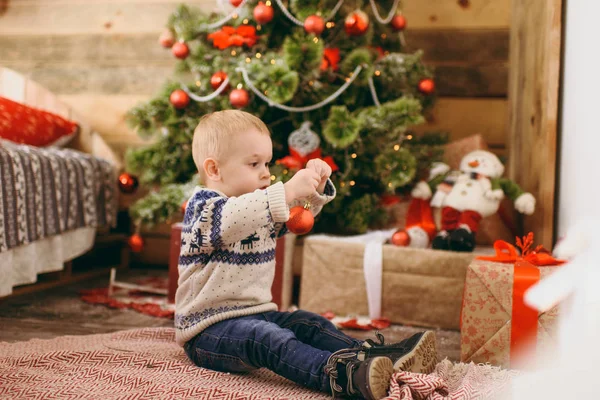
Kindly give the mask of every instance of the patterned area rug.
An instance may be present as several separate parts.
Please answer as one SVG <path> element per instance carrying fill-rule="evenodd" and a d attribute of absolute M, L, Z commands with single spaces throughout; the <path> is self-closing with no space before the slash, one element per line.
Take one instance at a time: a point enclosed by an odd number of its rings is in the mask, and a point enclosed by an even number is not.
<path fill-rule="evenodd" d="M 312 391 L 297 385 L 265 369 L 243 375 L 216 372 L 196 367 L 189 361 L 183 351 L 174 341 L 174 328 L 146 328 L 105 334 L 82 336 L 66 336 L 48 340 L 34 340 L 16 343 L 0 343 L 0 398 L 123 399 L 180 399 L 184 398 L 207 399 L 330 399 L 328 394 Z M 461 399 L 490 398 L 482 396 L 491 393 L 496 393 L 510 381 L 510 373 L 487 366 L 455 364 L 445 361 L 438 365 L 436 372 L 413 383 L 405 376 L 396 382 L 399 387 L 409 386 L 408 390 L 400 390 L 390 394 L 390 399 L 435 399 L 444 398 Z"/>

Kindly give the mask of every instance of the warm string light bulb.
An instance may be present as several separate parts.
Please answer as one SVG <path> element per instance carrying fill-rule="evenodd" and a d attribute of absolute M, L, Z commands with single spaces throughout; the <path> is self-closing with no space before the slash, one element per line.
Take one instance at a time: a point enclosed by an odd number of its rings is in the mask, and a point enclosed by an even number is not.
<path fill-rule="evenodd" d="M 276 176 L 275 175 L 271 175 L 270 179 L 272 180 L 270 181 L 275 181 L 276 180 Z"/>
<path fill-rule="evenodd" d="M 381 75 L 381 71 L 377 70 L 373 73 L 377 76 L 380 76 Z"/>
<path fill-rule="evenodd" d="M 242 89 L 243 87 L 242 83 L 240 83 L 237 85 L 237 89 Z"/>
<path fill-rule="evenodd" d="M 232 50 L 231 53 L 232 56 L 234 56 L 238 53 L 234 50 Z"/>
<path fill-rule="evenodd" d="M 356 159 L 357 158 L 357 154 L 355 153 L 354 152 L 351 156 L 351 158 Z"/>
<path fill-rule="evenodd" d="M 257 59 L 259 59 L 263 56 L 262 55 L 261 53 L 256 53 L 256 55 L 255 55 Z"/>
<path fill-rule="evenodd" d="M 397 144 L 396 143 L 393 147 L 395 151 L 399 151 L 400 147 L 401 146 Z"/>

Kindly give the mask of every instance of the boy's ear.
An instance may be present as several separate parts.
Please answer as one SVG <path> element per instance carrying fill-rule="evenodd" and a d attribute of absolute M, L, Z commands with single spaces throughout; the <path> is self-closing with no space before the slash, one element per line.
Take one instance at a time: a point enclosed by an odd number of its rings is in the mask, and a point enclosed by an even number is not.
<path fill-rule="evenodd" d="M 215 181 L 220 181 L 221 177 L 218 163 L 215 159 L 211 158 L 206 158 L 203 164 L 203 166 L 205 174 L 207 180 Z"/>

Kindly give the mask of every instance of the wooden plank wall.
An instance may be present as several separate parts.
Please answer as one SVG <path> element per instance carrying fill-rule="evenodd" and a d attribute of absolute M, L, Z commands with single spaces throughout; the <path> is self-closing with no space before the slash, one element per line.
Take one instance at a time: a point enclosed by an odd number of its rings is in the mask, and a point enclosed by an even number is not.
<path fill-rule="evenodd" d="M 562 0 L 514 0 L 510 55 L 512 72 L 510 77 L 509 94 L 509 147 L 511 158 L 508 167 L 509 177 L 520 183 L 524 189 L 531 192 L 537 199 L 536 211 L 531 217 L 522 218 L 523 232 L 534 232 L 536 242 L 550 249 L 555 241 L 555 193 L 558 161 L 557 157 L 558 135 L 559 91 L 561 60 L 562 26 Z"/>
<path fill-rule="evenodd" d="M 89 119 L 93 126 L 120 155 L 129 147 L 144 143 L 126 125 L 123 118 L 124 112 L 137 103 L 148 99 L 172 73 L 174 61 L 169 51 L 159 47 L 157 40 L 169 14 L 181 0 L 0 0 L 0 64 L 23 73 L 58 94 L 63 100 Z M 439 100 L 428 124 L 417 130 L 448 130 L 454 139 L 481 132 L 496 152 L 503 155 L 506 143 L 509 25 L 511 8 L 509 0 L 403 0 L 403 11 L 408 20 L 407 43 L 412 49 L 424 48 L 426 61 L 436 68 Z M 187 4 L 195 4 L 207 10 L 216 9 L 216 0 L 189 0 Z"/>

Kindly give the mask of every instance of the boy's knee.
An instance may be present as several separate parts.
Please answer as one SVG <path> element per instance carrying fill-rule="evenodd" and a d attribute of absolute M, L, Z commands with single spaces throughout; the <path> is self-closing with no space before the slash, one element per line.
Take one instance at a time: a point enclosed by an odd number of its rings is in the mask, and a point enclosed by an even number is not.
<path fill-rule="evenodd" d="M 294 319 L 298 319 L 314 321 L 322 321 L 324 320 L 328 321 L 327 319 L 315 313 L 303 310 L 297 310 L 293 312 Z"/>

